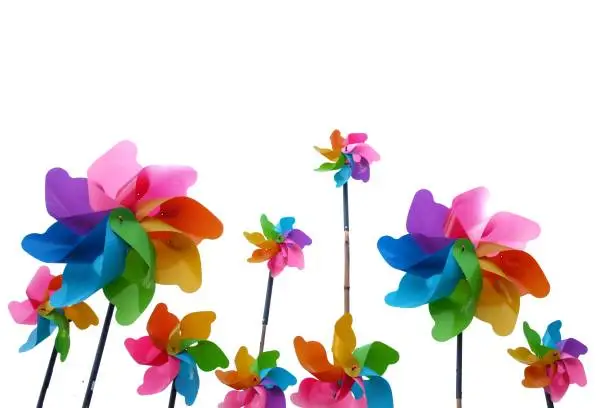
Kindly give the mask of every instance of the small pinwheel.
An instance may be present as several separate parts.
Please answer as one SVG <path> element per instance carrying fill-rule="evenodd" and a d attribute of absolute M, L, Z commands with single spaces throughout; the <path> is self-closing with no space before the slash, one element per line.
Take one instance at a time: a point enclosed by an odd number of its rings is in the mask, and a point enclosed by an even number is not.
<path fill-rule="evenodd" d="M 378 240 L 378 248 L 382 256 L 391 267 L 406 272 L 397 290 L 387 295 L 385 301 L 392 307 L 411 308 L 429 304 L 430 313 L 435 323 L 432 334 L 437 341 L 445 341 L 454 337 L 467 328 L 474 316 L 491 325 L 495 333 L 501 336 L 509 335 L 515 328 L 520 306 L 520 297 L 528 293 L 540 299 L 548 295 L 550 286 L 541 268 L 532 256 L 522 250 L 528 241 L 536 238 L 540 231 L 536 223 L 520 216 L 506 212 L 500 212 L 490 217 L 485 217 L 484 208 L 489 193 L 485 188 L 477 188 L 455 197 L 450 209 L 434 201 L 431 192 L 423 190 L 416 193 L 409 212 L 406 227 L 409 234 L 396 239 L 386 235 Z"/>
<path fill-rule="evenodd" d="M 351 177 L 356 180 L 360 180 L 364 182 L 368 182 L 370 178 L 370 165 L 374 162 L 380 160 L 379 154 L 370 146 L 366 142 L 368 138 L 367 134 L 363 133 L 354 133 L 348 134 L 347 138 L 342 137 L 339 130 L 334 130 L 330 137 L 331 145 L 331 149 L 327 148 L 314 147 L 317 151 L 332 162 L 323 163 L 316 171 L 337 171 L 334 177 L 337 187 L 344 185 Z"/>
<path fill-rule="evenodd" d="M 243 346 L 238 351 L 235 357 L 236 370 L 223 371 L 217 369 L 216 376 L 222 383 L 234 389 L 227 394 L 223 402 L 217 406 L 221 408 L 256 408 L 260 407 L 281 408 L 287 407 L 284 392 L 288 387 L 297 383 L 296 378 L 286 370 L 277 366 L 277 361 L 281 353 L 275 350 L 263 352 L 256 358 L 250 355 L 247 348 Z"/>
<path fill-rule="evenodd" d="M 562 340 L 560 330 L 562 325 L 561 321 L 556 321 L 548 325 L 543 338 L 524 321 L 523 328 L 530 350 L 524 347 L 508 350 L 509 354 L 516 360 L 526 365 L 522 384 L 528 388 L 544 388 L 546 393 L 550 395 L 553 402 L 559 402 L 567 391 L 571 384 L 586 386 L 587 380 L 584 368 L 579 358 L 582 355 L 586 354 L 588 350 L 586 346 L 576 339 L 570 338 Z"/>
<path fill-rule="evenodd" d="M 332 346 L 333 364 L 329 362 L 324 346 L 316 341 L 306 341 L 301 337 L 295 337 L 294 345 L 297 356 L 302 367 L 315 377 L 302 380 L 299 386 L 299 391 L 291 396 L 291 401 L 296 405 L 301 407 L 368 408 L 393 408 L 392 392 L 389 384 L 382 376 L 389 366 L 399 361 L 399 353 L 384 343 L 376 342 L 356 349 L 356 337 L 352 327 L 352 315 L 344 314 L 335 324 L 334 340 Z"/>
<path fill-rule="evenodd" d="M 195 292 L 201 286 L 201 261 L 196 245 L 205 239 L 216 239 L 223 233 L 222 223 L 199 202 L 185 196 L 188 189 L 196 181 L 196 171 L 188 167 L 172 166 L 140 166 L 136 160 L 137 149 L 133 143 L 125 141 L 118 144 L 92 164 L 88 171 L 88 178 L 72 178 L 65 170 L 58 168 L 49 171 L 46 178 L 46 195 L 47 211 L 58 221 L 42 234 L 31 234 L 24 238 L 22 246 L 31 255 L 44 262 L 66 264 L 62 287 L 50 297 L 53 307 L 69 306 L 84 300 L 103 287 L 107 299 L 117 307 L 116 319 L 121 324 L 131 324 L 142 314 L 153 298 L 155 284 L 176 285 L 186 292 Z"/>
<path fill-rule="evenodd" d="M 49 296 L 61 286 L 62 277 L 52 275 L 48 267 L 42 266 L 37 271 L 26 290 L 27 300 L 10 302 L 8 306 L 10 313 L 16 323 L 26 325 L 36 325 L 26 342 L 20 347 L 19 352 L 29 351 L 50 336 L 57 327 L 58 333 L 55 340 L 55 346 L 61 361 L 65 361 L 70 347 L 70 322 L 74 323 L 80 330 L 84 330 L 91 326 L 96 326 L 99 322 L 97 315 L 86 303 L 80 303 L 60 309 L 52 307 L 49 303 Z"/>
<path fill-rule="evenodd" d="M 150 395 L 158 393 L 167 388 L 173 381 L 177 392 L 185 398 L 185 403 L 190 406 L 195 402 L 199 388 L 199 382 L 198 367 L 205 372 L 210 372 L 218 368 L 228 368 L 229 362 L 223 351 L 214 343 L 208 340 L 211 332 L 211 326 L 216 318 L 215 312 L 205 311 L 190 313 L 180 320 L 173 314 L 169 312 L 165 304 L 161 303 L 156 306 L 149 319 L 147 326 L 148 335 L 137 339 L 126 338 L 125 346 L 131 356 L 138 364 L 150 366 L 145 373 L 143 383 L 136 391 L 141 395 Z"/>
<path fill-rule="evenodd" d="M 270 222 L 266 215 L 262 215 L 260 221 L 263 233 L 256 232 L 252 233 L 244 231 L 244 235 L 248 241 L 258 247 L 247 261 L 253 263 L 258 263 L 266 261 L 271 274 L 274 277 L 278 276 L 287 266 L 302 269 L 305 267 L 304 261 L 303 248 L 311 244 L 312 240 L 302 231 L 293 227 L 296 219 L 292 217 L 283 217 L 276 226 Z"/>

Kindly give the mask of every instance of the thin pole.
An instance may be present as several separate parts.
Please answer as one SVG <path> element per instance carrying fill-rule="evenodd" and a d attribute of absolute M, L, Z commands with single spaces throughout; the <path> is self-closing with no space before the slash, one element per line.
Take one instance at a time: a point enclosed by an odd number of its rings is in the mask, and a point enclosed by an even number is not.
<path fill-rule="evenodd" d="M 58 353 L 55 347 L 53 347 L 43 382 L 39 396 L 36 408 L 43 408 L 44 402 L 48 388 L 49 388 L 50 383 Z"/>
<path fill-rule="evenodd" d="M 551 398 L 551 396 L 548 392 L 544 391 L 545 396 L 547 405 L 547 408 L 554 408 L 554 404 Z"/>
<path fill-rule="evenodd" d="M 83 401 L 82 408 L 89 408 L 93 397 L 93 393 L 103 354 L 114 311 L 114 305 L 109 302 L 99 341 L 94 360 L 85 396 Z"/>
<path fill-rule="evenodd" d="M 174 408 L 175 406 L 176 397 L 177 393 L 175 385 L 175 382 L 173 381 L 171 388 L 170 398 L 169 399 L 168 408 Z"/>
<path fill-rule="evenodd" d="M 349 218 L 348 195 L 348 182 L 343 185 L 343 207 L 344 229 L 344 313 L 350 313 L 350 250 L 349 227 Z"/>
<path fill-rule="evenodd" d="M 463 340 L 463 334 L 459 333 L 457 337 L 456 362 L 456 408 L 462 408 L 462 362 Z"/>
<path fill-rule="evenodd" d="M 263 315 L 259 351 L 260 355 L 264 351 L 266 332 L 267 327 L 268 323 L 271 304 L 271 300 L 273 287 L 274 279 L 270 273 L 269 275 L 267 285 Z"/>

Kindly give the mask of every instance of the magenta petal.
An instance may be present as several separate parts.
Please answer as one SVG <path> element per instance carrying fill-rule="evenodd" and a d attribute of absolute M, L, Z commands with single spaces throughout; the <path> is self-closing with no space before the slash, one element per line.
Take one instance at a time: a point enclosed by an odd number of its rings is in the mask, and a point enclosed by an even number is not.
<path fill-rule="evenodd" d="M 267 264 L 271 274 L 274 277 L 278 276 L 282 272 L 286 266 L 286 259 L 283 255 L 282 251 L 277 253 L 277 254 L 269 260 Z M 283 247 L 281 244 L 281 248 Z"/>
<path fill-rule="evenodd" d="M 475 246 L 478 244 L 485 229 L 487 220 L 485 208 L 489 193 L 487 189 L 483 187 L 479 187 L 463 193 L 459 195 L 453 200 L 450 212 L 449 221 L 447 228 L 449 238 L 469 238 Z"/>
<path fill-rule="evenodd" d="M 380 160 L 380 155 L 370 146 L 366 144 L 357 144 L 353 145 L 346 146 L 346 152 L 353 154 L 356 159 L 356 161 L 358 157 L 360 161 L 364 159 L 370 164 Z"/>
<path fill-rule="evenodd" d="M 150 395 L 158 393 L 162 391 L 168 387 L 176 377 L 178 375 L 180 366 L 179 360 L 171 356 L 165 364 L 157 366 L 153 366 L 147 369 L 144 375 L 143 384 L 138 387 L 137 392 L 141 395 Z"/>
<path fill-rule="evenodd" d="M 553 402 L 557 402 L 560 401 L 567 391 L 569 387 L 569 379 L 567 374 L 565 370 L 565 366 L 557 361 L 556 368 L 556 373 L 552 376 L 550 385 L 547 388 Z"/>
<path fill-rule="evenodd" d="M 299 245 L 296 244 L 287 240 L 281 245 L 285 247 L 287 252 L 286 259 L 287 266 L 295 267 L 302 270 L 305 266 L 304 255 L 302 250 Z"/>
<path fill-rule="evenodd" d="M 139 364 L 153 366 L 160 366 L 168 361 L 168 356 L 166 352 L 159 349 L 153 344 L 152 340 L 149 336 L 145 336 L 138 339 L 129 338 L 125 340 L 124 344 L 131 357 Z"/>
<path fill-rule="evenodd" d="M 36 302 L 40 304 L 46 300 L 48 296 L 48 288 L 51 281 L 54 277 L 51 273 L 50 269 L 46 266 L 41 266 L 37 271 L 28 286 L 26 290 L 26 294 L 29 299 Z"/>
<path fill-rule="evenodd" d="M 444 230 L 446 221 L 450 210 L 444 205 L 435 202 L 433 195 L 429 190 L 423 189 L 415 193 L 408 215 L 406 225 L 407 231 L 412 234 L 418 234 L 433 238 L 439 238 L 444 237 Z"/>
<path fill-rule="evenodd" d="M 364 143 L 367 141 L 368 137 L 366 133 L 351 133 L 347 135 L 346 144 L 348 145 L 360 143 Z"/>
<path fill-rule="evenodd" d="M 565 370 L 567 374 L 570 384 L 575 384 L 579 386 L 586 386 L 587 382 L 587 379 L 583 364 L 579 359 L 575 358 L 569 358 L 561 360 L 561 364 L 565 365 Z"/>
<path fill-rule="evenodd" d="M 36 309 L 32 304 L 30 300 L 20 301 L 22 302 L 14 301 L 10 302 L 8 306 L 9 311 L 14 321 L 19 324 L 28 325 L 36 325 L 37 323 L 38 314 Z"/>
<path fill-rule="evenodd" d="M 228 392 L 225 397 L 223 402 L 218 405 L 218 408 L 242 408 L 246 406 L 253 399 L 253 395 L 255 391 L 251 389 L 245 390 L 233 390 Z"/>

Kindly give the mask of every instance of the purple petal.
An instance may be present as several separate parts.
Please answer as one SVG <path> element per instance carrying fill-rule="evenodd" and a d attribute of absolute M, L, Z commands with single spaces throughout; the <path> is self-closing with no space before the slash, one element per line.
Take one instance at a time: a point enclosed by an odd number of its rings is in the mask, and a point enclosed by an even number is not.
<path fill-rule="evenodd" d="M 304 247 L 312 244 L 312 241 L 310 237 L 302 231 L 298 229 L 292 229 L 287 236 L 287 238 L 295 243 L 301 248 L 303 249 Z"/>
<path fill-rule="evenodd" d="M 286 401 L 285 396 L 283 392 L 280 388 L 276 387 L 272 388 L 266 388 L 267 394 L 267 402 L 265 408 L 286 408 Z"/>
<path fill-rule="evenodd" d="M 577 340 L 572 338 L 568 338 L 558 343 L 557 347 L 560 352 L 569 354 L 576 358 L 587 353 L 588 349 L 584 344 Z"/>
<path fill-rule="evenodd" d="M 352 174 L 353 179 L 358 180 L 365 182 L 368 182 L 370 178 L 370 169 L 369 164 L 363 157 L 360 162 L 356 162 L 351 160 L 351 164 Z"/>
<path fill-rule="evenodd" d="M 406 224 L 407 232 L 414 234 L 421 234 L 430 237 L 444 237 L 444 227 L 450 210 L 445 206 L 434 201 L 433 195 L 429 190 L 423 189 L 417 192 L 414 197 L 410 208 Z"/>

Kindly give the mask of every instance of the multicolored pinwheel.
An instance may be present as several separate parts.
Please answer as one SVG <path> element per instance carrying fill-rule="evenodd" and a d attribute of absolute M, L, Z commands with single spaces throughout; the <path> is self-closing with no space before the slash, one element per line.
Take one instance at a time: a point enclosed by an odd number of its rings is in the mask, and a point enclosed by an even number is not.
<path fill-rule="evenodd" d="M 150 366 L 145 373 L 143 383 L 136 391 L 141 395 L 149 395 L 159 393 L 168 387 L 173 381 L 177 392 L 185 398 L 185 403 L 190 406 L 195 402 L 199 388 L 199 377 L 197 367 L 206 372 L 228 367 L 229 362 L 223 351 L 214 343 L 208 340 L 211 332 L 211 326 L 216 318 L 215 312 L 205 311 L 190 313 L 180 320 L 173 314 L 169 312 L 165 304 L 161 303 L 156 306 L 149 319 L 147 326 L 148 335 L 137 339 L 126 338 L 125 346 L 131 356 L 138 364 Z"/>
<path fill-rule="evenodd" d="M 302 367 L 315 377 L 302 380 L 299 386 L 299 391 L 291 396 L 291 402 L 300 407 L 369 408 L 393 408 L 393 398 L 390 386 L 382 376 L 390 365 L 399 362 L 399 353 L 395 350 L 382 342 L 375 342 L 356 349 L 356 337 L 352 327 L 352 315 L 344 314 L 336 323 L 332 348 L 333 364 L 329 362 L 324 346 L 320 343 L 315 341 L 306 341 L 301 337 L 295 337 L 294 344 L 296 353 Z"/>
<path fill-rule="evenodd" d="M 286 408 L 286 401 L 284 392 L 288 387 L 297 383 L 296 379 L 291 373 L 277 365 L 277 361 L 280 356 L 279 352 L 274 350 L 263 352 L 256 358 L 250 355 L 247 348 L 243 346 L 238 351 L 235 357 L 236 370 L 223 371 L 217 369 L 216 376 L 222 383 L 234 389 L 227 394 L 224 400 L 218 407 L 223 408 Z"/>
<path fill-rule="evenodd" d="M 528 293 L 540 299 L 548 295 L 550 286 L 543 271 L 533 257 L 522 250 L 528 241 L 535 239 L 541 231 L 536 223 L 520 216 L 506 212 L 500 212 L 490 217 L 485 216 L 485 204 L 488 197 L 488 190 L 480 187 L 461 194 L 454 199 L 450 209 L 435 202 L 432 193 L 427 190 L 421 190 L 415 194 L 408 216 L 406 227 L 409 234 L 396 239 L 389 236 L 382 237 L 378 242 L 378 248 L 385 261 L 392 267 L 405 273 L 396 291 L 387 295 L 385 300 L 391 307 L 412 308 L 427 304 L 435 324 L 432 334 L 437 341 L 445 341 L 454 337 L 467 328 L 474 316 L 491 325 L 495 333 L 501 336 L 509 335 L 515 328 L 520 306 L 520 297 Z"/>
<path fill-rule="evenodd" d="M 35 325 L 36 327 L 31 333 L 26 342 L 20 347 L 19 352 L 27 352 L 49 337 L 57 327 L 58 331 L 55 341 L 55 348 L 60 357 L 61 362 L 66 360 L 70 347 L 70 322 L 74 323 L 79 330 L 84 330 L 99 323 L 97 315 L 87 304 L 83 302 L 61 309 L 52 307 L 49 303 L 49 296 L 61 286 L 62 276 L 55 276 L 51 274 L 50 269 L 46 266 L 41 266 L 37 271 L 26 289 L 27 300 L 10 302 L 8 306 L 10 314 L 16 323 L 26 325 Z"/>
<path fill-rule="evenodd" d="M 572 338 L 562 339 L 560 331 L 562 322 L 558 320 L 549 324 L 543 338 L 524 321 L 523 328 L 530 350 L 524 347 L 508 350 L 509 354 L 516 360 L 526 365 L 522 384 L 528 388 L 544 388 L 554 402 L 560 401 L 572 383 L 582 387 L 587 385 L 587 380 L 584 368 L 578 357 L 587 353 L 587 347 L 579 341 Z"/>
<path fill-rule="evenodd" d="M 368 182 L 370 178 L 370 165 L 374 162 L 380 160 L 379 154 L 370 146 L 366 142 L 368 138 L 367 134 L 363 133 L 354 133 L 348 134 L 347 138 L 342 137 L 339 130 L 334 130 L 330 136 L 331 148 L 325 148 L 315 147 L 316 150 L 331 162 L 323 163 L 316 171 L 337 171 L 334 177 L 337 187 L 344 185 L 351 177 L 356 180 L 360 180 L 364 182 Z"/>
<path fill-rule="evenodd" d="M 65 263 L 62 286 L 51 296 L 51 306 L 60 308 L 81 302 L 103 287 L 107 299 L 117 307 L 116 319 L 118 323 L 126 325 L 132 323 L 142 314 L 153 298 L 155 284 L 176 285 L 186 292 L 195 292 L 201 286 L 201 262 L 196 245 L 204 239 L 216 239 L 223 233 L 223 225 L 213 214 L 198 202 L 185 196 L 189 187 L 197 180 L 196 171 L 189 167 L 177 166 L 142 166 L 136 161 L 137 149 L 133 143 L 126 141 L 119 143 L 92 164 L 86 178 L 72 178 L 65 170 L 58 168 L 49 171 L 46 178 L 46 195 L 47 211 L 58 221 L 42 234 L 31 234 L 25 237 L 22 244 L 24 250 L 37 259 L 50 263 Z"/>
<path fill-rule="evenodd" d="M 295 217 L 283 217 L 276 226 L 270 222 L 265 213 L 260 219 L 263 234 L 259 232 L 244 232 L 244 235 L 249 242 L 258 247 L 247 261 L 253 263 L 258 263 L 266 261 L 271 274 L 274 277 L 278 276 L 287 266 L 302 269 L 305 267 L 304 261 L 303 248 L 311 244 L 312 240 L 301 230 L 294 228 L 295 221 Z"/>

